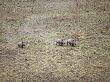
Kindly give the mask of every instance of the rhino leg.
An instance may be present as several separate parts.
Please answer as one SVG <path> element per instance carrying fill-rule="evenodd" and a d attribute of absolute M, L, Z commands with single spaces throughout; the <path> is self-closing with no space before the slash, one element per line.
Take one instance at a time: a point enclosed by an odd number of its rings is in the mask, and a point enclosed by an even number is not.
<path fill-rule="evenodd" d="M 64 43 L 62 42 L 61 41 L 60 46 L 63 46 Z"/>
<path fill-rule="evenodd" d="M 72 43 L 69 45 L 74 46 L 75 46 L 75 43 Z"/>

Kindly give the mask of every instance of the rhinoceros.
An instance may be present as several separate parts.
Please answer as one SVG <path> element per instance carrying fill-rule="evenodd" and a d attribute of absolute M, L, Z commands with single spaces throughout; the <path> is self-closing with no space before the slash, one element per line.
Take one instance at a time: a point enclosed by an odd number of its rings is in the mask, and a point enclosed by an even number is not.
<path fill-rule="evenodd" d="M 68 39 L 67 41 L 67 45 L 74 46 L 76 45 L 76 43 L 74 39 Z"/>
<path fill-rule="evenodd" d="M 18 42 L 18 48 L 24 48 L 25 44 L 24 42 Z"/>
<path fill-rule="evenodd" d="M 63 46 L 65 44 L 64 39 L 57 39 L 56 41 L 56 45 Z"/>

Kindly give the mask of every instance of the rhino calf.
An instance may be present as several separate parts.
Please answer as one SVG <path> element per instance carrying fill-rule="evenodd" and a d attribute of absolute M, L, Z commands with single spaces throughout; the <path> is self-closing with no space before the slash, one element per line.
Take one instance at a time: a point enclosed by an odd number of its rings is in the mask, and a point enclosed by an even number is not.
<path fill-rule="evenodd" d="M 76 45 L 76 43 L 74 39 L 68 39 L 67 41 L 67 45 L 74 46 Z"/>
<path fill-rule="evenodd" d="M 63 39 L 57 39 L 56 41 L 56 45 L 63 46 L 65 43 Z"/>
<path fill-rule="evenodd" d="M 25 44 L 24 42 L 19 42 L 18 44 L 18 48 L 24 48 Z"/>

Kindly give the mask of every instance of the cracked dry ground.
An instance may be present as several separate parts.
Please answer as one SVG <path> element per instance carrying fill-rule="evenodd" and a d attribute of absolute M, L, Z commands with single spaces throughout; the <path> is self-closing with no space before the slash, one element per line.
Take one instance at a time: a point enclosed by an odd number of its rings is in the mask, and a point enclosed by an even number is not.
<path fill-rule="evenodd" d="M 110 82 L 110 1 L 108 0 L 0 0 L 0 82 Z M 78 41 L 76 47 L 64 46 L 55 46 L 54 41 L 59 38 L 63 38 L 66 39 L 70 38 L 74 38 Z M 20 49 L 16 46 L 19 41 L 23 41 L 27 44 L 24 49 Z"/>

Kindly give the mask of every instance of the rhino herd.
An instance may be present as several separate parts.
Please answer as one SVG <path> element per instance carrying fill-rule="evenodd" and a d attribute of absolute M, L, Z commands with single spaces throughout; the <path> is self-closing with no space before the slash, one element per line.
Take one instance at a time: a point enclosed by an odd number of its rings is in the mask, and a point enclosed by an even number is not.
<path fill-rule="evenodd" d="M 64 44 L 69 45 L 74 47 L 76 44 L 75 40 L 73 39 L 63 40 L 65 39 L 58 39 L 54 42 L 56 42 L 56 45 L 63 46 Z"/>
<path fill-rule="evenodd" d="M 73 39 L 63 40 L 65 39 L 57 39 L 55 42 L 56 45 L 60 46 L 64 46 L 65 44 L 70 46 L 74 46 L 73 47 L 76 45 L 76 41 Z M 24 48 L 26 44 L 23 42 L 18 42 L 18 48 Z"/>

